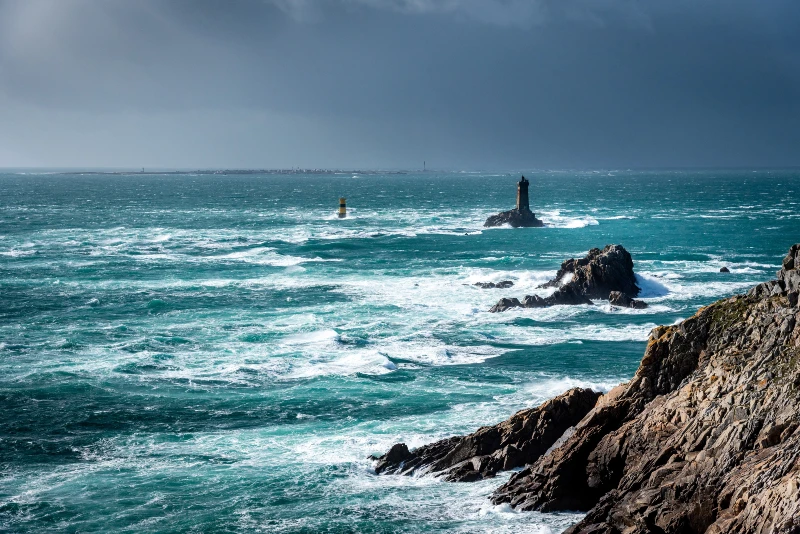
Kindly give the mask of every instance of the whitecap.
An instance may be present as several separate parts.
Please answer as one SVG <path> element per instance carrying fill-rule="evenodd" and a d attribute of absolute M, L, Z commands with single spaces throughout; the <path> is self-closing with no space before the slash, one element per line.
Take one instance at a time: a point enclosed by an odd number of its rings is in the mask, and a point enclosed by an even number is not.
<path fill-rule="evenodd" d="M 293 369 L 286 377 L 291 379 L 304 378 L 309 378 L 327 375 L 338 375 L 343 376 L 355 374 L 384 374 L 396 370 L 396 365 L 384 355 L 374 351 L 353 351 L 340 356 L 332 356 L 322 355 L 311 361 L 302 364 Z"/>
<path fill-rule="evenodd" d="M 565 215 L 559 210 L 553 211 L 545 211 L 538 214 L 539 218 L 543 220 L 546 227 L 569 229 L 577 229 L 592 225 L 599 225 L 599 221 L 594 217 L 587 215 L 578 216 L 572 215 Z"/>
<path fill-rule="evenodd" d="M 642 273 L 640 273 L 635 275 L 637 285 L 642 289 L 638 297 L 646 298 L 649 297 L 661 297 L 669 294 L 669 288 L 657 278 L 649 276 Z"/>
<path fill-rule="evenodd" d="M 341 338 L 339 334 L 336 330 L 330 329 L 326 329 L 324 330 L 320 330 L 288 336 L 282 339 L 281 342 L 285 344 L 294 345 L 314 344 L 323 343 L 332 343 L 337 341 Z"/>

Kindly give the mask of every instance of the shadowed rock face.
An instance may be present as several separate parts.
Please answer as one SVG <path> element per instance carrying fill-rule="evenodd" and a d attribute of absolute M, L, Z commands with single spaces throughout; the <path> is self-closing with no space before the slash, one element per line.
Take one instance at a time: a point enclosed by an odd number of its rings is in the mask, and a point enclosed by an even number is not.
<path fill-rule="evenodd" d="M 567 533 L 643 534 L 648 533 L 800 533 L 800 309 L 797 302 L 800 289 L 800 245 L 794 245 L 785 259 L 777 280 L 755 286 L 748 294 L 723 300 L 699 310 L 694 316 L 677 325 L 653 329 L 643 360 L 633 379 L 604 395 L 562 444 L 504 483 L 493 495 L 493 503 L 507 502 L 522 510 L 588 510 L 587 516 Z"/>
<path fill-rule="evenodd" d="M 624 307 L 642 308 L 648 306 L 644 302 L 631 299 L 639 294 L 640 289 L 636 284 L 631 255 L 620 245 L 607 245 L 603 250 L 592 248 L 585 257 L 580 259 L 570 259 L 563 262 L 555 278 L 539 287 L 559 287 L 553 294 L 545 298 L 534 295 L 525 296 L 521 302 L 515 298 L 503 298 L 488 311 L 493 312 L 501 312 L 514 307 L 536 308 L 557 305 L 571 305 L 592 304 L 591 299 L 608 299 L 613 292 L 620 292 L 619 302 L 625 301 Z"/>
<path fill-rule="evenodd" d="M 431 473 L 451 481 L 472 481 L 495 476 L 497 472 L 524 466 L 534 461 L 548 450 L 568 428 L 576 424 L 595 404 L 600 394 L 587 389 L 575 388 L 535 408 L 520 411 L 506 421 L 493 426 L 481 428 L 473 434 L 453 437 L 409 451 L 404 443 L 395 444 L 385 455 L 373 458 L 377 463 L 375 469 L 378 474 L 398 474 Z"/>
<path fill-rule="evenodd" d="M 630 298 L 628 295 L 618 291 L 612 291 L 609 295 L 608 299 L 610 304 L 615 306 L 639 309 L 643 309 L 648 307 L 647 303 L 643 301 Z"/>

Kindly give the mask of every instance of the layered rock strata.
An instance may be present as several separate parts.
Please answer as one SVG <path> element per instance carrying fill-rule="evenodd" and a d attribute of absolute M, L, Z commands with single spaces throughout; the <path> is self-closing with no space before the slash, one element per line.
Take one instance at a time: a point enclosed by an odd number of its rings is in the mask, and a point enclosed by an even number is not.
<path fill-rule="evenodd" d="M 677 325 L 656 327 L 651 333 L 645 354 L 633 378 L 600 397 L 585 390 L 573 390 L 535 409 L 519 412 L 509 420 L 467 436 L 451 438 L 411 451 L 400 443 L 378 460 L 380 472 L 410 473 L 423 471 L 445 476 L 450 480 L 477 480 L 522 462 L 530 464 L 497 489 L 492 498 L 493 503 L 508 503 L 520 510 L 558 511 L 569 510 L 588 511 L 583 520 L 567 530 L 568 534 L 647 534 L 800 533 L 800 265 L 800 244 L 792 246 L 775 280 L 754 286 L 748 293 L 713 303 Z M 577 408 L 555 408 L 555 402 L 571 404 Z M 589 410 L 576 424 L 570 424 L 585 409 Z"/>
<path fill-rule="evenodd" d="M 633 379 L 609 392 L 575 428 L 561 446 L 515 475 L 494 494 L 493 503 L 507 502 L 521 510 L 587 510 L 586 518 L 566 532 L 587 534 L 702 533 L 800 533 L 800 310 L 797 303 L 800 290 L 800 245 L 794 245 L 787 256 L 777 280 L 757 285 L 747 294 L 713 303 L 678 325 L 655 328 L 652 333 L 643 359 Z"/>
<path fill-rule="evenodd" d="M 498 472 L 524 466 L 534 461 L 547 451 L 565 431 L 583 418 L 595 404 L 600 394 L 587 389 L 575 388 L 537 407 L 520 411 L 507 420 L 494 426 L 484 427 L 469 435 L 451 437 L 410 451 L 404 443 L 397 443 L 383 456 L 371 458 L 377 461 L 376 473 L 409 475 L 413 474 L 428 473 L 443 477 L 449 481 L 471 481 L 493 477 Z"/>

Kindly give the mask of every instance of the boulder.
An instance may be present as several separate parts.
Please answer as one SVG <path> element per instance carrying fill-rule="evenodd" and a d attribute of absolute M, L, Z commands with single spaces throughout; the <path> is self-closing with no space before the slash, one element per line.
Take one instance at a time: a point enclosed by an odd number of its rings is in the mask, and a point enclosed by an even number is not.
<path fill-rule="evenodd" d="M 547 307 L 551 305 L 547 300 L 537 295 L 528 295 L 524 297 L 522 303 L 523 307 L 528 308 L 538 308 Z"/>
<path fill-rule="evenodd" d="M 630 308 L 641 309 L 647 308 L 648 304 L 644 301 L 632 299 L 627 295 L 618 291 L 612 291 L 609 295 L 609 303 L 614 306 Z"/>
<path fill-rule="evenodd" d="M 377 462 L 375 469 L 377 474 L 431 474 L 444 477 L 445 480 L 466 482 L 494 477 L 498 472 L 521 467 L 534 461 L 547 451 L 568 429 L 578 423 L 594 406 L 600 394 L 588 389 L 574 388 L 537 407 L 520 411 L 507 420 L 493 426 L 483 427 L 470 435 L 452 437 L 409 451 L 404 443 L 395 444 L 384 456 L 370 457 Z"/>
<path fill-rule="evenodd" d="M 505 211 L 489 217 L 485 222 L 483 227 L 496 227 L 505 225 L 509 225 L 515 228 L 524 227 L 544 227 L 543 221 L 537 219 L 532 211 L 523 209 L 514 209 Z"/>
<path fill-rule="evenodd" d="M 498 303 L 493 306 L 489 311 L 493 313 L 506 311 L 508 309 L 516 307 L 522 307 L 522 305 L 517 298 L 502 298 Z"/>
<path fill-rule="evenodd" d="M 724 266 L 720 268 L 719 272 L 722 273 L 730 273 L 730 271 L 728 267 Z"/>
<path fill-rule="evenodd" d="M 750 292 L 713 303 L 677 325 L 657 327 L 652 332 L 642 361 L 632 380 L 604 395 L 561 444 L 513 476 L 492 495 L 493 503 L 508 503 L 520 510 L 578 510 L 588 512 L 582 521 L 568 529 L 567 533 L 619 534 L 674 533 L 741 534 L 759 532 L 789 533 L 800 531 L 800 368 L 800 313 L 794 288 L 800 245 L 793 246 L 776 280 L 755 286 Z"/>

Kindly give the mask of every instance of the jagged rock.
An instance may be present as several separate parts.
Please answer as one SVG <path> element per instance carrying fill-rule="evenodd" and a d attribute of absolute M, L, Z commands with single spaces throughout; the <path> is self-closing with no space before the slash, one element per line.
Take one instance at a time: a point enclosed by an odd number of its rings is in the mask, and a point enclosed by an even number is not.
<path fill-rule="evenodd" d="M 593 305 L 591 300 L 577 292 L 573 287 L 567 286 L 561 288 L 548 297 L 544 298 L 537 295 L 531 295 L 525 296 L 522 302 L 515 298 L 503 298 L 488 311 L 493 313 L 498 312 L 502 312 L 514 307 L 535 308 L 541 308 L 556 305 Z"/>
<path fill-rule="evenodd" d="M 719 272 L 722 273 L 730 273 L 730 271 L 728 267 L 724 266 L 720 268 Z"/>
<path fill-rule="evenodd" d="M 484 223 L 484 227 L 493 227 L 502 226 L 507 224 L 515 228 L 524 227 L 544 227 L 543 221 L 539 220 L 532 211 L 528 210 L 513 209 L 505 211 L 489 217 Z"/>
<path fill-rule="evenodd" d="M 609 303 L 614 306 L 634 308 L 637 309 L 642 309 L 647 308 L 648 304 L 644 301 L 632 299 L 627 295 L 618 291 L 612 291 L 609 295 Z"/>
<path fill-rule="evenodd" d="M 474 284 L 474 285 L 483 289 L 502 288 L 508 288 L 513 286 L 515 282 L 508 280 L 504 280 L 496 283 L 492 282 L 478 282 Z"/>
<path fill-rule="evenodd" d="M 375 472 L 379 474 L 391 466 L 401 466 L 407 460 L 412 457 L 412 455 L 407 447 L 404 443 L 398 443 L 391 447 L 389 451 L 379 459 L 381 460 L 375 468 Z"/>
<path fill-rule="evenodd" d="M 521 510 L 588 510 L 584 519 L 566 532 L 592 534 L 699 533 L 800 533 L 800 316 L 794 284 L 798 273 L 800 245 L 794 245 L 783 263 L 778 280 L 758 285 L 748 293 L 713 303 L 680 324 L 653 329 L 643 360 L 633 379 L 604 395 L 561 445 L 512 477 L 493 494 L 493 503 L 507 502 Z"/>
<path fill-rule="evenodd" d="M 585 304 L 592 305 L 592 301 L 576 287 L 568 284 L 558 289 L 550 296 L 544 299 L 549 305 L 580 305 Z"/>
<path fill-rule="evenodd" d="M 526 308 L 540 308 L 549 306 L 550 304 L 547 300 L 537 295 L 528 295 L 524 297 L 522 302 L 522 306 Z"/>
<path fill-rule="evenodd" d="M 786 257 L 783 259 L 781 272 L 788 272 L 795 271 L 800 268 L 800 244 L 794 244 L 790 249 Z"/>
<path fill-rule="evenodd" d="M 570 259 L 563 262 L 555 278 L 539 288 L 559 287 L 551 296 L 544 298 L 534 295 L 526 296 L 521 304 L 511 306 L 507 301 L 517 299 L 502 299 L 488 311 L 493 312 L 501 312 L 513 307 L 523 306 L 530 308 L 545 307 L 555 305 L 570 305 L 591 304 L 591 298 L 608 299 L 612 291 L 620 292 L 626 295 L 637 296 L 641 290 L 636 284 L 631 255 L 620 245 L 607 245 L 602 251 L 597 248 L 590 249 L 586 257 L 579 259 Z M 648 306 L 642 301 L 631 301 L 636 304 L 630 307 L 642 308 Z M 564 282 L 566 276 L 571 274 L 571 279 Z"/>
<path fill-rule="evenodd" d="M 411 451 L 402 443 L 394 445 L 385 455 L 371 458 L 377 461 L 375 469 L 377 473 L 410 475 L 416 473 L 430 473 L 448 480 L 465 482 L 493 477 L 498 472 L 523 466 L 534 461 L 547 451 L 565 431 L 583 418 L 595 404 L 600 394 L 588 389 L 574 388 L 536 408 L 522 410 L 507 420 L 493 426 L 481 428 L 471 435 L 453 437 L 430 444 Z"/>
<path fill-rule="evenodd" d="M 502 312 L 514 307 L 521 307 L 522 305 L 517 298 L 502 298 L 497 304 L 492 307 L 489 311 L 493 313 L 498 312 Z"/>
<path fill-rule="evenodd" d="M 633 297 L 637 297 L 641 289 L 637 286 L 631 256 L 623 246 L 611 244 L 606 246 L 603 250 L 596 248 L 591 249 L 584 258 L 576 259 L 572 258 L 563 262 L 555 278 L 540 286 L 541 288 L 556 287 L 563 285 L 571 285 L 590 298 L 607 300 L 611 291 L 618 291 Z M 569 273 L 573 275 L 569 281 L 563 282 Z"/>

